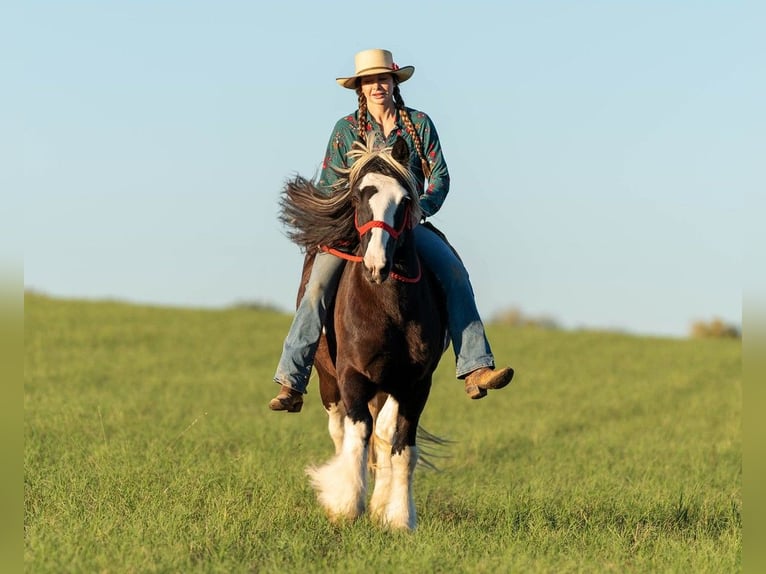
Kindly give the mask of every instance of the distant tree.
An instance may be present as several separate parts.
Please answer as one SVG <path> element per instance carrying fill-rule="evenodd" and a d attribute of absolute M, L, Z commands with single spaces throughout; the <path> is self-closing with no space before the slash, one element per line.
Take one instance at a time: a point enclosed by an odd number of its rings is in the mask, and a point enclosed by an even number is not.
<path fill-rule="evenodd" d="M 559 323 L 552 318 L 545 316 L 540 316 L 534 317 L 525 315 L 517 308 L 508 308 L 497 313 L 490 318 L 490 323 L 506 326 L 517 327 L 534 327 L 538 328 L 556 330 L 560 328 Z"/>
<path fill-rule="evenodd" d="M 741 330 L 739 326 L 734 325 L 727 323 L 719 318 L 715 318 L 710 321 L 705 321 L 699 320 L 692 323 L 689 335 L 693 338 L 733 338 L 737 339 L 741 338 Z"/>
<path fill-rule="evenodd" d="M 257 301 L 240 301 L 231 305 L 232 308 L 239 309 L 244 309 L 260 311 L 265 311 L 285 313 L 285 310 L 280 308 L 274 304 L 265 302 Z"/>

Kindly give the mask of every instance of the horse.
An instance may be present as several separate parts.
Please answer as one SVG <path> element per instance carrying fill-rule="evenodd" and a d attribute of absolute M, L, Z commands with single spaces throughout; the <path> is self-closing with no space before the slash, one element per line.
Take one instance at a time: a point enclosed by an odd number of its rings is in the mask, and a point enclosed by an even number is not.
<path fill-rule="evenodd" d="M 443 297 L 434 277 L 419 262 L 412 231 L 422 218 L 418 200 L 418 185 L 407 167 L 410 153 L 406 142 L 399 136 L 393 146 L 375 151 L 370 140 L 356 143 L 347 156 L 354 161 L 349 169 L 340 170 L 334 192 L 328 195 L 300 176 L 287 183 L 281 198 L 281 220 L 290 228 L 289 237 L 307 251 L 298 298 L 303 294 L 317 246 L 350 260 L 344 268 L 315 358 L 315 367 L 319 375 L 321 400 L 328 415 L 328 428 L 335 447 L 335 455 L 323 465 L 306 468 L 319 502 L 332 522 L 353 520 L 365 514 L 368 458 L 374 478 L 374 487 L 369 504 L 370 516 L 385 528 L 413 530 L 417 522 L 413 493 L 413 474 L 420 455 L 417 443 L 419 420 L 428 399 L 433 374 L 444 351 L 447 325 Z"/>

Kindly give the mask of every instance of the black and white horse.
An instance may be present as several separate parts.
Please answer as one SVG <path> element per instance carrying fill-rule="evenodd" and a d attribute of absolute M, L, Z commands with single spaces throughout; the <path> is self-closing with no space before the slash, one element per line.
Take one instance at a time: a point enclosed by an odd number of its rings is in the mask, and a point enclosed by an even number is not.
<path fill-rule="evenodd" d="M 320 394 L 329 418 L 329 428 L 336 454 L 326 464 L 307 469 L 319 501 L 331 519 L 356 519 L 366 511 L 368 460 L 373 460 L 374 487 L 369 504 L 370 514 L 382 524 L 394 528 L 414 529 L 417 520 L 413 497 L 413 474 L 419 455 L 416 442 L 419 420 L 429 395 L 433 375 L 445 347 L 446 316 L 435 280 L 421 265 L 415 247 L 412 228 L 419 223 L 418 186 L 408 169 L 409 149 L 400 137 L 392 148 L 375 151 L 359 142 L 349 155 L 354 161 L 351 168 L 343 171 L 336 192 L 328 197 L 300 176 L 287 184 L 283 193 L 281 219 L 291 228 L 290 237 L 308 251 L 299 297 L 300 301 L 317 245 L 341 255 L 334 247 L 346 246 L 351 262 L 346 264 L 314 363 L 320 378 Z"/>

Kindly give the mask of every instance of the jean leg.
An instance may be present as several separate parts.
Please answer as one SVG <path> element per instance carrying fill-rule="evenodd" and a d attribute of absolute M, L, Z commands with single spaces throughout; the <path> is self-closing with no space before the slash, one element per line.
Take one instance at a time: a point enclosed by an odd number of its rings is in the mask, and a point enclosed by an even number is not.
<path fill-rule="evenodd" d="M 476 304 L 473 291 L 467 271 L 462 263 L 449 246 L 437 235 L 425 227 L 419 225 L 414 228 L 416 247 L 419 255 L 427 267 L 435 274 L 445 293 L 448 318 L 448 328 L 456 359 L 456 372 L 459 380 L 471 372 L 481 367 L 494 367 L 494 360 Z"/>
<path fill-rule="evenodd" d="M 275 382 L 288 386 L 295 390 L 305 394 L 313 366 L 314 358 L 325 321 L 328 308 L 334 298 L 345 260 L 321 251 L 316 257 L 304 294 L 297 309 L 291 326 L 283 346 L 283 351 L 274 378 Z"/>

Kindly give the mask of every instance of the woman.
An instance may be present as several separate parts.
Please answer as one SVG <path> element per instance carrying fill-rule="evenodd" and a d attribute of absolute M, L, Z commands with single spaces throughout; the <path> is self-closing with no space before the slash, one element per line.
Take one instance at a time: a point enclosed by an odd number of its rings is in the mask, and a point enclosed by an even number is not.
<path fill-rule="evenodd" d="M 358 97 L 358 111 L 337 121 L 329 143 L 318 186 L 329 191 L 338 176 L 332 167 L 348 167 L 346 154 L 355 140 L 365 141 L 370 133 L 374 136 L 376 148 L 392 145 L 397 136 L 403 136 L 411 151 L 410 167 L 419 182 L 428 179 L 428 185 L 419 201 L 425 216 L 431 216 L 439 210 L 449 190 L 449 174 L 434 125 L 426 114 L 404 106 L 398 85 L 409 79 L 415 70 L 412 66 L 398 68 L 388 50 L 372 49 L 355 54 L 355 75 L 335 80 L 344 88 L 356 90 Z M 489 389 L 501 389 L 510 382 L 514 371 L 509 367 L 495 370 L 494 361 L 475 302 L 467 271 L 448 245 L 437 235 L 424 226 L 417 226 L 414 230 L 418 254 L 436 276 L 446 295 L 449 331 L 456 358 L 457 379 L 465 379 L 465 392 L 473 399 L 483 398 Z M 282 388 L 269 405 L 272 410 L 294 412 L 301 410 L 324 320 L 339 281 L 344 261 L 328 253 L 318 252 L 307 286 L 284 344 L 283 351 L 274 379 Z"/>

